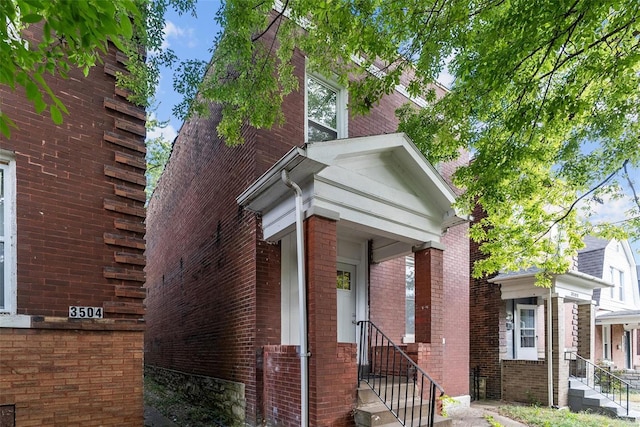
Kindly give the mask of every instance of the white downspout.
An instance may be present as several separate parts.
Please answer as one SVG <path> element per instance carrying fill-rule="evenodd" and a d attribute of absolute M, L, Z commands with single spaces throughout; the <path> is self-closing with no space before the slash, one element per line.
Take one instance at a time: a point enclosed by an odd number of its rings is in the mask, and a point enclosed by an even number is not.
<path fill-rule="evenodd" d="M 553 327 L 552 322 L 552 290 L 553 289 L 549 288 L 549 294 L 547 308 L 547 348 L 548 370 L 548 406 L 552 408 L 554 404 L 553 393 L 554 388 L 553 383 L 553 367 L 552 365 L 553 361 L 552 357 L 553 351 L 552 347 L 553 343 L 552 336 Z"/>
<path fill-rule="evenodd" d="M 303 220 L 302 191 L 297 184 L 290 180 L 287 170 L 282 170 L 281 176 L 283 181 L 288 187 L 293 189 L 295 193 L 296 227 L 298 286 L 300 323 L 300 347 L 301 391 L 301 427 L 308 427 L 308 411 L 309 407 L 308 398 L 308 362 L 307 325 L 306 292 L 304 252 L 304 237 Z"/>

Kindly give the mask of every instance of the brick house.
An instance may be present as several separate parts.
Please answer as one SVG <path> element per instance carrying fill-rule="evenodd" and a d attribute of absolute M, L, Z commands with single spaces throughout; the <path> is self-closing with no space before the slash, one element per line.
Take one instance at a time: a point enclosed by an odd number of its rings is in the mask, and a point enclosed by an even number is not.
<path fill-rule="evenodd" d="M 69 110 L 61 126 L 54 125 L 48 117 L 35 113 L 23 92 L 0 87 L 0 108 L 12 118 L 19 128 L 12 130 L 11 138 L 0 137 L 0 426 L 139 426 L 143 424 L 143 338 L 144 258 L 145 112 L 129 103 L 115 83 L 115 70 L 125 71 L 123 56 L 111 45 L 102 66 L 93 67 L 86 79 L 80 70 L 71 70 L 68 79 L 49 78 L 48 83 Z M 33 39 L 34 33 L 24 33 L 24 38 Z"/>
<path fill-rule="evenodd" d="M 187 120 L 175 142 L 171 158 L 149 204 L 147 218 L 147 331 L 145 335 L 145 361 L 147 369 L 183 388 L 193 399 L 219 408 L 227 424 L 299 426 L 303 420 L 301 388 L 301 318 L 299 306 L 296 214 L 302 210 L 308 350 L 308 424 L 316 426 L 354 426 L 353 411 L 357 404 L 358 366 L 368 363 L 359 357 L 360 335 L 354 321 L 371 320 L 394 342 L 403 348 L 452 396 L 468 403 L 468 254 L 467 223 L 454 215 L 451 205 L 456 195 L 447 182 L 458 163 L 431 166 L 405 135 L 392 133 L 397 129 L 396 109 L 407 102 L 423 102 L 409 98 L 401 85 L 363 117 L 349 115 L 347 108 L 348 92 L 327 78 L 306 72 L 304 54 L 296 52 L 292 61 L 301 89 L 284 100 L 285 125 L 269 130 L 243 128 L 244 146 L 229 148 L 217 137 L 215 128 L 220 116 L 220 108 L 212 104 L 210 117 Z M 284 183 L 283 173 L 301 190 L 301 210 L 296 209 L 296 193 Z M 313 109 L 320 97 L 325 101 L 323 113 Z M 414 300 L 416 309 L 405 310 Z M 407 277 L 416 277 L 409 288 Z"/>
<path fill-rule="evenodd" d="M 470 368 L 475 371 L 474 392 L 476 398 L 487 398 L 562 406 L 572 405 L 569 396 L 569 382 L 570 370 L 575 368 L 575 353 L 591 363 L 606 364 L 618 369 L 634 369 L 638 359 L 637 329 L 639 325 L 638 290 L 635 263 L 628 242 L 609 241 L 586 236 L 585 241 L 586 247 L 580 250 L 572 268 L 565 273 L 553 277 L 551 289 L 535 287 L 535 270 L 505 273 L 490 278 L 472 279 L 470 286 L 471 314 L 477 321 L 472 323 L 470 335 Z M 471 243 L 471 262 L 480 258 L 477 244 Z M 478 207 L 474 218 L 480 218 L 482 213 Z M 523 378 L 528 378 L 524 388 Z M 549 371 L 553 378 L 549 382 Z"/>

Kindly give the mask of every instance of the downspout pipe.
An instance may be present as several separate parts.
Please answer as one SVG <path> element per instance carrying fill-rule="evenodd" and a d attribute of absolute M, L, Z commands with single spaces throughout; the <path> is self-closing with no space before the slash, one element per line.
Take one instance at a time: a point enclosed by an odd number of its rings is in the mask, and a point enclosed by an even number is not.
<path fill-rule="evenodd" d="M 303 226 L 304 214 L 302 200 L 302 191 L 300 187 L 289 178 L 289 173 L 283 169 L 281 175 L 283 183 L 295 192 L 296 233 L 297 253 L 298 289 L 298 296 L 300 319 L 299 318 L 300 347 L 301 391 L 301 421 L 300 425 L 303 427 L 308 427 L 309 424 L 308 419 L 309 406 L 308 397 L 308 363 L 307 322 L 306 295 L 304 239 L 304 231 Z"/>
<path fill-rule="evenodd" d="M 553 393 L 554 393 L 553 370 L 553 336 L 552 313 L 552 300 L 553 296 L 551 287 L 549 288 L 549 292 L 547 308 L 547 352 L 548 386 L 548 406 L 553 408 L 554 404 L 554 398 Z"/>

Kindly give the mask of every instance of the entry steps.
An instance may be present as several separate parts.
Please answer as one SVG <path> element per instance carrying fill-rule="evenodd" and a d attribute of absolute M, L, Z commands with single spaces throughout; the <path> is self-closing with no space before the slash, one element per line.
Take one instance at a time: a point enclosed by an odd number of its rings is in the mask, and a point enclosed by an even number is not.
<path fill-rule="evenodd" d="M 356 427 L 397 427 L 402 425 L 385 405 L 373 390 L 369 386 L 366 382 L 361 381 L 358 390 L 358 406 L 355 411 L 354 415 Z M 407 414 L 405 426 L 409 427 L 428 426 L 428 414 L 429 406 L 428 402 L 423 401 L 422 410 L 422 420 L 418 420 L 420 413 L 420 399 L 415 399 L 414 401 L 407 404 Z M 435 414 L 434 427 L 446 427 L 453 426 L 452 420 Z M 401 384 L 396 383 L 395 386 L 394 396 L 397 396 L 399 386 L 400 397 L 406 395 L 407 383 Z M 391 400 L 392 385 L 390 384 L 382 388 L 381 396 L 384 398 L 386 392 L 387 399 Z M 401 418 L 403 418 L 405 403 L 405 399 L 400 399 L 399 405 Z M 398 403 L 397 397 L 394 397 L 394 408 Z"/>
<path fill-rule="evenodd" d="M 570 409 L 574 412 L 588 411 L 636 422 L 640 421 L 640 411 L 629 409 L 628 415 L 626 408 L 613 401 L 600 392 L 600 387 L 596 386 L 593 388 L 585 384 L 577 378 L 569 378 L 569 384 L 568 401 Z"/>

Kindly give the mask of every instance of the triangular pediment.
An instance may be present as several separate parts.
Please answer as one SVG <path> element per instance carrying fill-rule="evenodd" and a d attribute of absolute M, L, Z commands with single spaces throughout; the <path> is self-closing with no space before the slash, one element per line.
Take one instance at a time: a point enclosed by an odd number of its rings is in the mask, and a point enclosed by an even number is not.
<path fill-rule="evenodd" d="M 386 258 L 410 251 L 412 246 L 430 242 L 438 242 L 445 228 L 461 221 L 453 212 L 452 206 L 456 195 L 436 170 L 424 157 L 405 134 L 389 134 L 376 136 L 310 143 L 301 148 L 296 148 L 286 155 L 236 199 L 241 205 L 262 213 L 264 238 L 276 240 L 290 230 L 294 221 L 293 191 L 280 179 L 283 171 L 302 188 L 306 215 L 327 215 L 339 221 L 339 228 L 355 230 L 386 248 L 379 251 Z"/>

